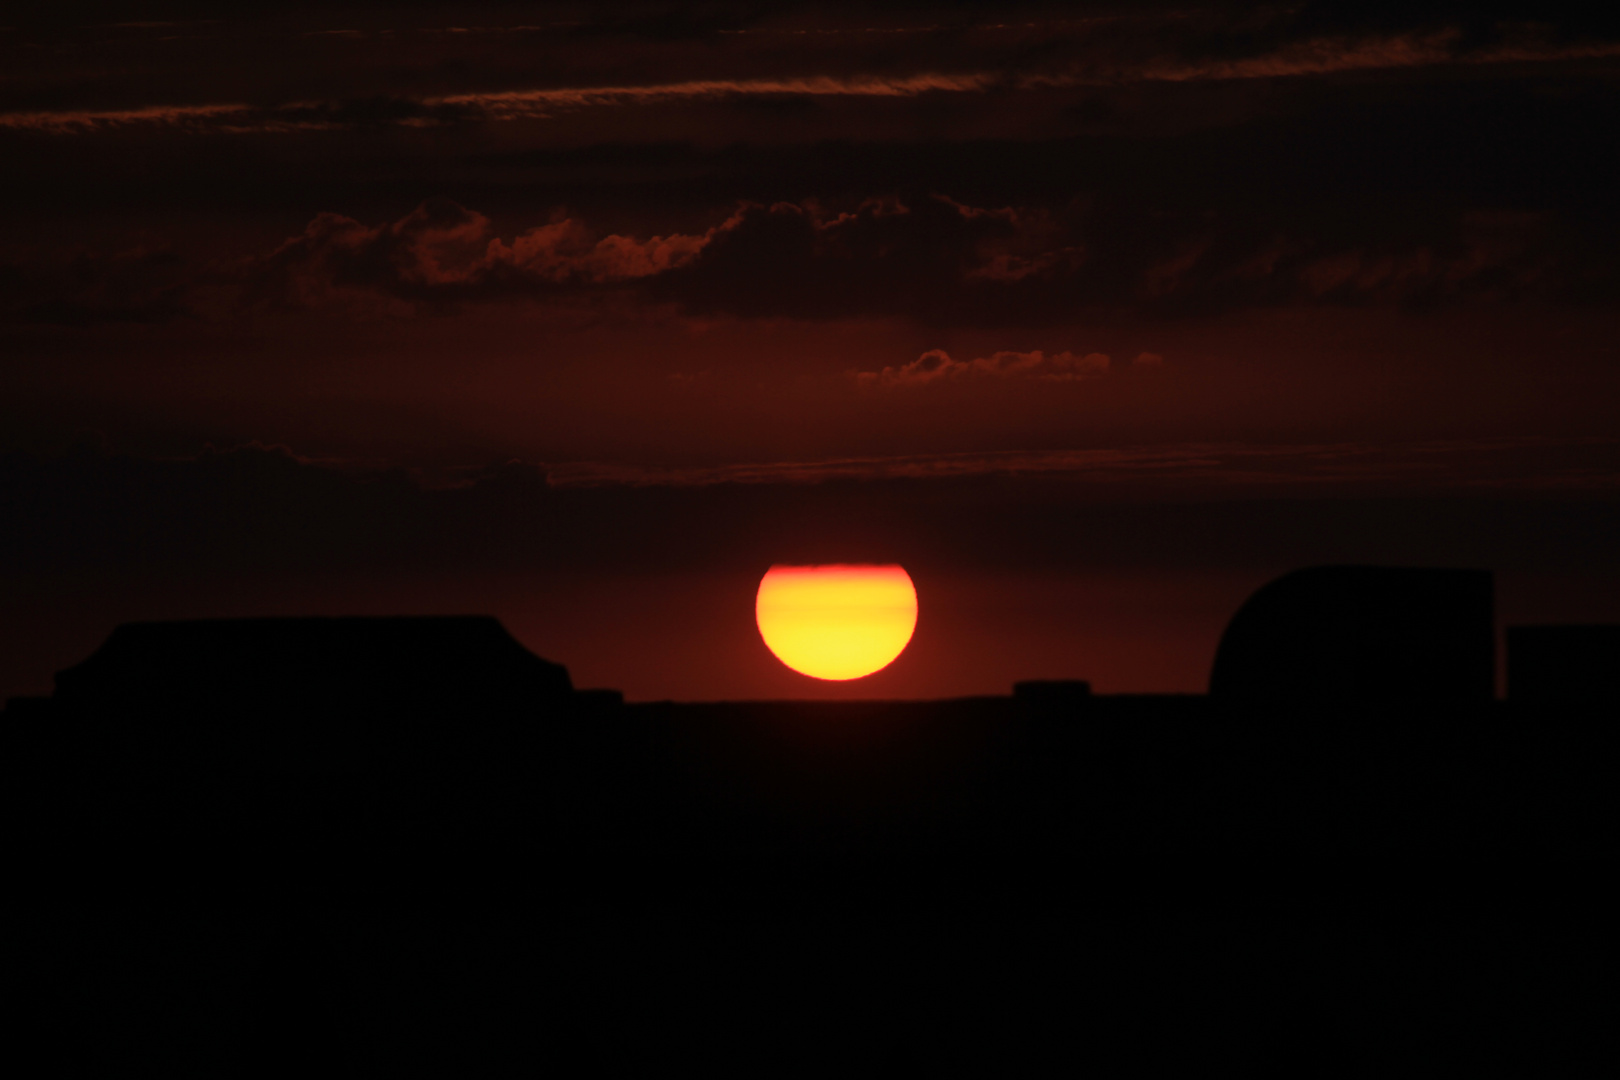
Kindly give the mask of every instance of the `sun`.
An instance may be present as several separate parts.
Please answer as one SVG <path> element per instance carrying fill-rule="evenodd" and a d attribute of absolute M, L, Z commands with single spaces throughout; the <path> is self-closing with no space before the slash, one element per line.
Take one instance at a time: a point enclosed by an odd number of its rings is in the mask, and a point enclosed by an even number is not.
<path fill-rule="evenodd" d="M 917 623 L 917 594 L 908 572 L 898 565 L 837 565 L 771 567 L 761 580 L 756 599 L 756 619 L 763 641 L 775 656 L 794 671 L 822 680 L 849 680 L 869 675 L 891 664 L 908 645 Z"/>

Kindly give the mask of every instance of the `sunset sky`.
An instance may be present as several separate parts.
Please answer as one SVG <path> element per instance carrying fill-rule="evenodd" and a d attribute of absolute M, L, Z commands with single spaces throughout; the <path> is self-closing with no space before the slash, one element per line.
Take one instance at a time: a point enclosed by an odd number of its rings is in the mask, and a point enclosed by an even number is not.
<path fill-rule="evenodd" d="M 631 699 L 1003 694 L 1017 678 L 1086 677 L 1101 691 L 1202 691 L 1220 629 L 1250 590 L 1287 569 L 1328 561 L 1494 568 L 1501 621 L 1620 621 L 1620 15 L 1545 3 L 639 4 L 273 4 L 178 2 L 46 4 L 0 17 L 0 695 L 43 692 L 122 620 L 210 615 L 490 612 L 583 685 L 621 687 Z M 920 611 L 913 645 L 890 669 L 848 684 L 817 683 L 779 665 L 754 630 L 754 588 L 772 563 L 899 562 L 916 582 Z"/>

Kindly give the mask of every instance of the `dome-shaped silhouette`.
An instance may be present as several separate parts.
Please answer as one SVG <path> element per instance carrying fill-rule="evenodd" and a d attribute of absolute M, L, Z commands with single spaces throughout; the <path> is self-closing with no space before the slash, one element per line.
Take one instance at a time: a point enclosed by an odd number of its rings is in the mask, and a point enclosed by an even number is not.
<path fill-rule="evenodd" d="M 1492 578 L 1488 571 L 1331 565 L 1292 572 L 1260 588 L 1236 613 L 1220 641 L 1211 676 L 1210 693 L 1224 702 L 1245 705 L 1284 704 L 1308 701 L 1325 705 L 1383 702 L 1475 704 L 1491 700 L 1494 692 L 1494 644 Z"/>

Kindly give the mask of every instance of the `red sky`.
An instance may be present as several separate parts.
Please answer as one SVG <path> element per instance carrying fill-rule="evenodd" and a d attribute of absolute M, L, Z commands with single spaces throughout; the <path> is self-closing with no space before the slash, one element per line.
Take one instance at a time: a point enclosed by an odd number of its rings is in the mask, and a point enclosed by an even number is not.
<path fill-rule="evenodd" d="M 1620 386 L 1615 209 L 1620 21 L 1541 4 L 1063 5 L 483 5 L 238 5 L 81 4 L 20 17 L 0 33 L 0 497 L 7 508 L 0 693 L 38 692 L 122 618 L 312 611 L 490 610 L 582 681 L 649 697 L 790 696 L 828 691 L 775 668 L 750 634 L 751 583 L 774 560 L 904 561 L 919 582 L 923 613 L 913 650 L 859 692 L 901 697 L 1003 691 L 1013 678 L 1076 675 L 1107 689 L 1199 689 L 1223 621 L 1253 586 L 1295 565 L 1344 560 L 1497 567 L 1503 619 L 1620 619 L 1614 523 Z"/>

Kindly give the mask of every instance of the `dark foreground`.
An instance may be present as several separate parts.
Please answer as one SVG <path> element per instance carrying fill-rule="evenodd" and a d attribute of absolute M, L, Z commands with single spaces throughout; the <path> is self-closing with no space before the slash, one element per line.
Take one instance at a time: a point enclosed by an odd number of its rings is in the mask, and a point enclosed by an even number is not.
<path fill-rule="evenodd" d="M 1074 1071 L 1149 1075 L 1282 1066 L 1299 1075 L 1450 1075 L 1466 1070 L 1542 1076 L 1607 1075 L 1614 999 L 1620 627 L 1509 628 L 1509 700 L 1494 701 L 1490 577 L 1482 571 L 1347 568 L 1302 570 L 1264 588 L 1235 615 L 1213 662 L 1210 697 L 1092 697 L 1081 684 L 1023 684 L 1015 696 L 921 703 L 622 704 L 612 692 L 575 692 L 564 669 L 528 653 L 492 619 L 249 620 L 121 626 L 86 662 L 59 674 L 53 698 L 12 702 L 4 716 L 11 1053 L 34 1076 L 467 1075 L 692 1071 Z"/>
<path fill-rule="evenodd" d="M 1596 717 L 1519 715 L 1499 704 L 1461 715 L 1335 717 L 1314 729 L 1223 714 L 1208 698 L 983 699 L 899 704 L 620 705 L 601 695 L 559 700 L 525 732 L 486 755 L 423 757 L 377 765 L 193 760 L 41 735 L 44 707 L 8 717 L 11 733 L 34 732 L 11 762 L 14 1015 L 61 1075 L 107 1076 L 150 1062 L 169 1075 L 473 1073 L 696 1063 L 774 1073 L 810 1066 L 932 1068 L 973 1056 L 1019 1071 L 1057 1054 L 1062 1067 L 1155 1073 L 1164 1063 L 1288 1060 L 1311 1071 L 1420 1073 L 1502 1059 L 1542 1072 L 1577 1063 L 1609 1012 L 1607 928 L 1614 918 L 1613 745 Z"/>

